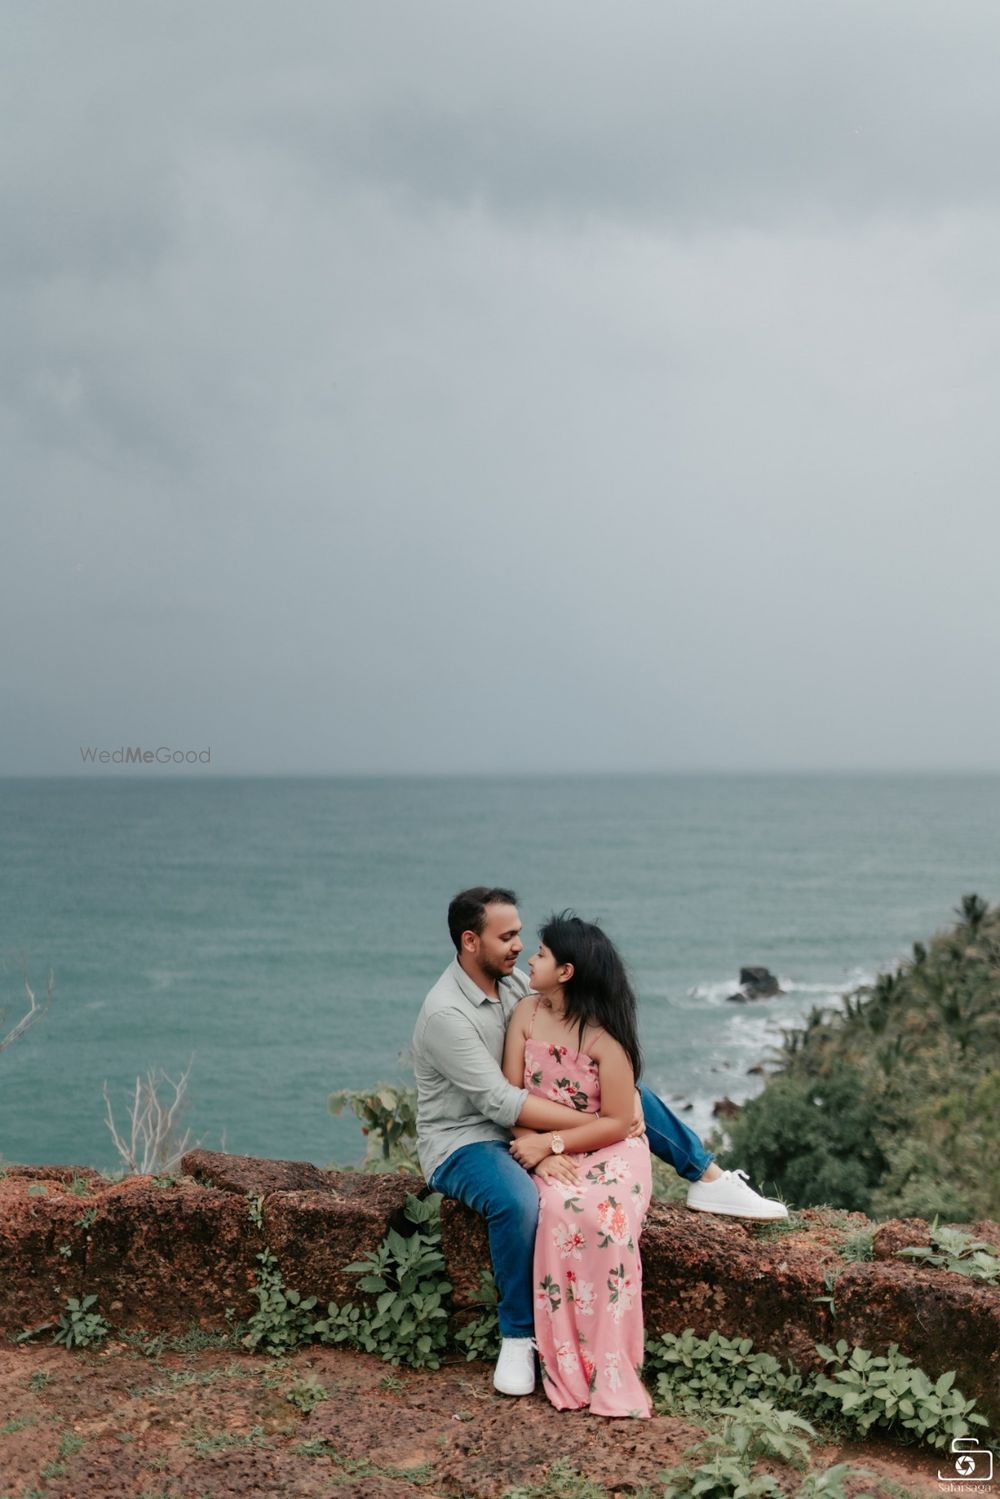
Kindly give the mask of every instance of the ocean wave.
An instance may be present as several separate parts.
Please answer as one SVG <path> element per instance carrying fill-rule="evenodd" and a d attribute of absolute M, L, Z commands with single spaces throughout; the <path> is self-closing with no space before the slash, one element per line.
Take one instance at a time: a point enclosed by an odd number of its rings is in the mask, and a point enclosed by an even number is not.
<path fill-rule="evenodd" d="M 778 983 L 782 993 L 773 999 L 792 998 L 799 996 L 822 996 L 833 1003 L 860 986 L 875 982 L 872 975 L 857 968 L 844 978 L 821 981 L 802 981 L 783 975 L 778 976 Z M 722 980 L 702 982 L 685 991 L 687 999 L 709 1004 L 722 1004 L 728 1002 L 731 996 L 740 990 L 739 978 L 736 976 Z"/>

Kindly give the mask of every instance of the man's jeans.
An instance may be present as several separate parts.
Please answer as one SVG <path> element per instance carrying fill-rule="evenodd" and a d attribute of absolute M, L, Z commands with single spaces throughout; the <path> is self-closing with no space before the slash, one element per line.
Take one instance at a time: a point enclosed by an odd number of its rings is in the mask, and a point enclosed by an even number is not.
<path fill-rule="evenodd" d="M 432 1190 L 460 1201 L 486 1219 L 493 1270 L 499 1298 L 498 1313 L 502 1337 L 532 1337 L 533 1329 L 532 1262 L 538 1214 L 538 1195 L 533 1178 L 513 1158 L 503 1142 L 479 1142 L 462 1147 L 452 1153 L 434 1173 L 429 1184 Z M 651 1151 L 672 1166 L 685 1179 L 697 1181 L 713 1158 L 693 1131 L 652 1092 L 639 1085 Z"/>

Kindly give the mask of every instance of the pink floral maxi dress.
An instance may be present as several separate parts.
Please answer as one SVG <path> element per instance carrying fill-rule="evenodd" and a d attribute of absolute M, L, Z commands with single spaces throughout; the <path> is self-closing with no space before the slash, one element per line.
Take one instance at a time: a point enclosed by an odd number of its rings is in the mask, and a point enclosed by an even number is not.
<path fill-rule="evenodd" d="M 596 1151 L 566 1155 L 581 1167 L 578 1186 L 535 1179 L 541 1203 L 534 1255 L 535 1333 L 546 1395 L 557 1409 L 589 1408 L 594 1415 L 649 1417 L 650 1401 L 639 1374 L 644 1352 L 641 1264 L 638 1245 L 651 1194 L 651 1160 L 646 1137 L 621 1141 Z M 525 1086 L 532 1094 L 572 1106 L 582 1113 L 597 1113 L 601 1104 L 598 1067 L 587 1054 L 536 1040 L 529 1035 L 525 1043 Z"/>

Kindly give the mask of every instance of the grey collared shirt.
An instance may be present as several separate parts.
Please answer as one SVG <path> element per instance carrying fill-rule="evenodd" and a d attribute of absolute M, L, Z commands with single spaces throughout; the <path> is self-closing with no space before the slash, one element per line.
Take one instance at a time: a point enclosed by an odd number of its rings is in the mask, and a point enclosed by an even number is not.
<path fill-rule="evenodd" d="M 527 1097 L 527 1090 L 510 1085 L 501 1071 L 506 1026 L 517 1003 L 529 991 L 528 977 L 517 971 L 498 983 L 499 1000 L 487 996 L 454 960 L 428 994 L 419 1013 L 411 1046 L 417 1086 L 417 1135 L 419 1159 L 426 1181 L 453 1151 L 471 1143 L 497 1140 L 506 1142 Z"/>

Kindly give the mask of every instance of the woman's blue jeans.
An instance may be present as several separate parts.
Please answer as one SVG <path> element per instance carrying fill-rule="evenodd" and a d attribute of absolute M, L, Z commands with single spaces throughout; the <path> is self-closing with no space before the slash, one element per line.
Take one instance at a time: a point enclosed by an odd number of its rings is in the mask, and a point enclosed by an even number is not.
<path fill-rule="evenodd" d="M 538 1215 L 538 1195 L 532 1176 L 514 1160 L 503 1141 L 476 1142 L 454 1151 L 435 1171 L 429 1183 L 431 1189 L 466 1204 L 486 1220 L 494 1277 L 499 1297 L 498 1314 L 502 1337 L 532 1337 L 534 1328 L 532 1282 L 533 1248 Z M 714 1158 L 704 1147 L 698 1136 L 646 1087 L 639 1086 L 651 1152 L 667 1162 L 685 1179 L 696 1181 Z"/>

